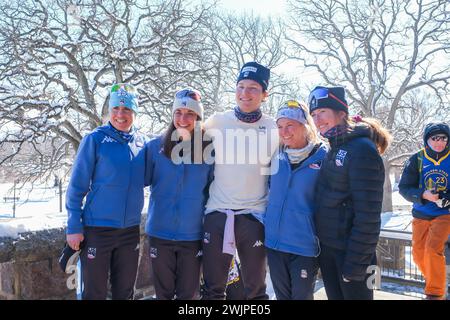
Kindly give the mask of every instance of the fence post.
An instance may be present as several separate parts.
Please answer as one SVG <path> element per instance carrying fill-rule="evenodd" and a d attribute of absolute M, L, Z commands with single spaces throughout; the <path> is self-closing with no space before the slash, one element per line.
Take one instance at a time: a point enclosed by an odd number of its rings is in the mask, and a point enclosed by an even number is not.
<path fill-rule="evenodd" d="M 62 179 L 59 179 L 59 211 L 61 214 L 62 210 Z"/>
<path fill-rule="evenodd" d="M 13 218 L 15 218 L 16 204 L 16 188 L 17 180 L 14 180 L 13 191 Z"/>

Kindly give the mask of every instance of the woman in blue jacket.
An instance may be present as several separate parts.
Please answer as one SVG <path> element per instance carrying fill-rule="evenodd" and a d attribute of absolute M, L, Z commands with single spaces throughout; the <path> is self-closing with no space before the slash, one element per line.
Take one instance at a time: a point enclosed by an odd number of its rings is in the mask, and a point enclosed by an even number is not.
<path fill-rule="evenodd" d="M 139 226 L 144 197 L 145 149 L 146 138 L 137 132 L 133 125 L 138 109 L 138 102 L 135 88 L 128 84 L 114 84 L 111 89 L 109 100 L 109 121 L 107 125 L 99 127 L 82 139 L 74 164 L 66 198 L 66 206 L 68 214 L 67 243 L 73 250 L 79 250 L 82 242 L 84 248 L 80 255 L 83 286 L 82 291 L 82 299 L 106 299 L 107 293 L 108 274 L 110 273 L 112 299 L 133 299 L 134 287 L 137 271 L 139 252 Z"/>
<path fill-rule="evenodd" d="M 150 250 L 156 294 L 157 299 L 174 299 L 187 300 L 199 298 L 200 272 L 202 251 L 201 246 L 203 219 L 209 184 L 212 180 L 213 168 L 210 159 L 202 159 L 207 144 L 203 140 L 203 131 L 201 127 L 201 121 L 203 117 L 203 108 L 198 91 L 188 88 L 176 93 L 172 110 L 173 119 L 169 127 L 164 135 L 151 140 L 148 144 L 147 155 L 146 184 L 151 185 L 151 192 L 146 229 L 150 242 Z"/>
<path fill-rule="evenodd" d="M 306 106 L 294 100 L 288 100 L 278 111 L 276 119 L 282 147 L 272 162 L 272 167 L 276 166 L 278 170 L 271 176 L 270 183 L 269 199 L 265 217 L 265 244 L 267 248 L 270 274 L 277 300 L 312 300 L 318 267 L 319 244 L 313 222 L 313 217 L 315 208 L 314 197 L 314 189 L 323 160 L 327 152 L 327 148 L 318 137 L 315 126 Z"/>

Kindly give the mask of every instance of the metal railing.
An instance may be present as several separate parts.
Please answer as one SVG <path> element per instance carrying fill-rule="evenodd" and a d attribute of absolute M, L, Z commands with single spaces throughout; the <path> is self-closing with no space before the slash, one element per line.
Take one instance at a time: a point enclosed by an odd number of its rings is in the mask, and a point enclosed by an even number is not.
<path fill-rule="evenodd" d="M 396 231 L 383 229 L 381 231 L 379 241 L 377 247 L 377 252 L 378 264 L 381 270 L 381 274 L 382 278 L 394 280 L 401 283 L 412 284 L 420 286 L 424 286 L 425 282 L 423 276 L 413 260 L 412 249 L 412 233 L 405 231 Z M 447 280 L 450 279 L 449 269 L 450 259 L 450 253 L 449 242 L 447 242 L 446 250 L 447 264 Z"/>

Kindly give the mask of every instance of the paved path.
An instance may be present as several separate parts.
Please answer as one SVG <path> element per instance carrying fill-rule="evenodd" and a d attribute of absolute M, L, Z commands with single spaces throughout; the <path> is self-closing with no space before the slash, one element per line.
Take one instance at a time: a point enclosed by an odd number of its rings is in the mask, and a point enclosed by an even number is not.
<path fill-rule="evenodd" d="M 421 298 L 408 295 L 397 294 L 395 293 L 384 291 L 378 290 L 374 290 L 374 300 L 421 300 Z M 316 283 L 314 297 L 315 300 L 327 300 L 326 292 L 323 286 L 323 282 L 319 279 Z M 267 292 L 270 299 L 275 300 L 275 296 L 270 278 L 268 275 L 266 278 L 267 288 Z"/>
<path fill-rule="evenodd" d="M 378 290 L 374 290 L 374 300 L 421 300 L 420 298 L 409 296 L 397 294 L 392 293 Z M 315 300 L 327 300 L 327 296 L 326 295 L 325 290 L 323 287 L 321 288 L 315 292 L 314 297 Z"/>

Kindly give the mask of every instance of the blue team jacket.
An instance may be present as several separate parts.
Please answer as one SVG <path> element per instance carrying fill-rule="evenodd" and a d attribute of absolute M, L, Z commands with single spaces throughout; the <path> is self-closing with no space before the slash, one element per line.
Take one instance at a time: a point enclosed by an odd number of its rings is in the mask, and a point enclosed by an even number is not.
<path fill-rule="evenodd" d="M 126 140 L 109 125 L 105 125 L 97 128 L 91 133 L 84 137 L 80 145 L 72 170 L 72 174 L 66 197 L 66 207 L 68 214 L 67 234 L 83 233 L 83 226 L 95 226 L 124 228 L 140 224 L 140 218 L 144 200 L 145 152 L 145 145 L 148 139 L 144 136 L 136 132 L 132 134 L 130 141 Z M 86 196 L 86 200 L 83 206 L 83 200 Z"/>
<path fill-rule="evenodd" d="M 168 240 L 185 241 L 192 241 L 202 239 L 203 220 L 206 202 L 208 197 L 208 187 L 213 178 L 213 165 L 209 164 L 176 164 L 170 159 L 166 157 L 162 151 L 162 137 L 158 137 L 151 140 L 147 145 L 146 184 L 150 185 L 151 191 L 148 210 L 148 215 L 146 225 L 146 233 L 151 236 Z"/>
<path fill-rule="evenodd" d="M 313 155 L 308 158 L 297 168 L 293 172 L 286 153 L 282 151 L 275 157 L 274 161 L 278 161 L 278 171 L 270 177 L 270 182 L 269 199 L 265 214 L 265 245 L 269 248 L 280 251 L 310 257 L 317 256 L 319 252 L 319 245 L 314 224 L 314 212 L 315 208 L 314 197 L 315 186 L 323 160 L 327 152 L 327 148 L 322 144 Z"/>

